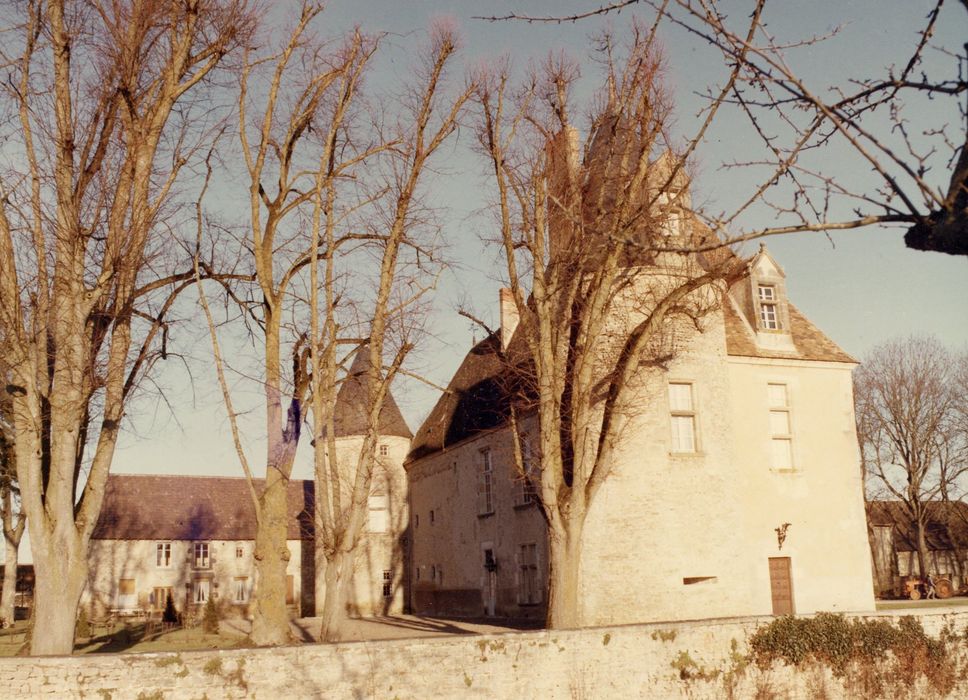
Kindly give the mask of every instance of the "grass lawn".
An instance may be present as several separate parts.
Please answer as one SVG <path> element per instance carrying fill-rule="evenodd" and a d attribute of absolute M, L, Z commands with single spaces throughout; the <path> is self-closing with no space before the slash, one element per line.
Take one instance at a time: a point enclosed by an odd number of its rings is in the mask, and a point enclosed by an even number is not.
<path fill-rule="evenodd" d="M 248 638 L 240 633 L 229 630 L 221 630 L 219 634 L 208 634 L 199 626 L 189 629 L 178 628 L 165 631 L 158 630 L 146 635 L 144 623 L 119 623 L 108 629 L 98 629 L 90 639 L 79 639 L 75 644 L 74 654 L 99 653 L 128 653 L 233 648 L 251 646 Z M 21 621 L 13 628 L 0 630 L 0 656 L 15 656 L 25 643 L 27 622 Z"/>

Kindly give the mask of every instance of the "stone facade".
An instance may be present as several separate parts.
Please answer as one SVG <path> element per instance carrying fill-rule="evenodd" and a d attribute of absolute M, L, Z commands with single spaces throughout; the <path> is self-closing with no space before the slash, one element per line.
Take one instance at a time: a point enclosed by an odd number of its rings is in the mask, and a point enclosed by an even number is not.
<path fill-rule="evenodd" d="M 629 410 L 610 473 L 589 511 L 584 532 L 580 592 L 582 624 L 593 625 L 819 611 L 872 611 L 872 579 L 853 408 L 851 372 L 856 363 L 803 317 L 787 299 L 783 271 L 764 249 L 751 261 L 747 273 L 697 325 L 672 324 L 665 338 L 673 358 L 660 369 L 643 369 L 635 379 L 638 402 Z M 408 465 L 413 535 L 413 611 L 519 617 L 542 616 L 547 584 L 546 529 L 536 505 L 521 503 L 521 480 L 515 477 L 511 431 L 499 421 L 460 426 L 479 407 L 487 409 L 490 378 L 497 374 L 495 339 L 476 345 L 449 386 L 454 397 L 443 398 L 418 433 Z M 618 336 L 646 312 L 657 291 L 675 282 L 680 271 L 660 264 L 638 270 L 635 284 L 623 293 L 611 331 Z M 488 481 L 491 503 L 481 506 L 482 479 Z M 535 575 L 539 592 L 536 601 L 530 590 Z M 525 421 L 523 432 L 536 430 Z"/>
<path fill-rule="evenodd" d="M 379 440 L 376 470 L 373 474 L 367 526 L 358 547 L 354 564 L 353 581 L 347 602 L 350 614 L 356 616 L 399 614 L 404 610 L 406 536 L 408 513 L 406 476 L 402 464 L 409 450 L 410 438 L 386 435 Z M 362 444 L 362 437 L 345 437 L 337 439 L 338 458 L 341 464 L 354 464 Z M 325 591 L 324 576 L 315 576 L 315 614 L 321 614 Z"/>

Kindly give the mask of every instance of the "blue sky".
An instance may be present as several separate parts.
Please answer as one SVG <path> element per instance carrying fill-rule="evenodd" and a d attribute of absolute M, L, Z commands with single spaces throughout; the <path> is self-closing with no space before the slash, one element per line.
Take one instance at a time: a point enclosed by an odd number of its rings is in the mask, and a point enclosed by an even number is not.
<path fill-rule="evenodd" d="M 768 248 L 787 272 L 790 299 L 838 344 L 858 358 L 876 343 L 898 335 L 935 333 L 949 348 L 968 348 L 968 259 L 905 250 L 899 229 L 872 229 L 831 235 L 801 234 L 770 238 Z M 532 14 L 563 13 L 600 4 L 596 2 L 472 2 L 337 0 L 329 4 L 317 26 L 322 35 L 335 35 L 359 23 L 367 32 L 389 32 L 386 48 L 370 81 L 372 91 L 408 77 L 411 57 L 434 17 L 448 17 L 457 25 L 464 43 L 455 75 L 458 83 L 465 71 L 508 54 L 519 67 L 560 49 L 578 61 L 587 57 L 588 37 L 609 23 L 619 34 L 634 13 L 627 10 L 610 18 L 574 24 L 491 23 L 473 19 L 473 14 L 503 14 L 513 10 Z M 434 336 L 415 358 L 415 367 L 437 382 L 445 384 L 474 340 L 475 330 L 455 310 L 460 300 L 469 299 L 482 317 L 495 321 L 501 264 L 496 252 L 481 241 L 488 234 L 489 218 L 480 212 L 485 205 L 486 169 L 470 150 L 473 132 L 466 127 L 442 155 L 446 169 L 431 185 L 435 205 L 442 207 L 443 232 L 455 264 L 442 281 L 431 322 Z M 204 341 L 196 344 L 191 362 L 193 385 L 182 367 L 169 362 L 158 381 L 168 387 L 168 405 L 153 398 L 142 399 L 128 411 L 132 419 L 114 459 L 115 471 L 241 475 L 211 367 L 210 349 Z M 819 83 L 844 71 L 880 67 L 898 61 L 897 47 L 910 45 L 928 7 L 925 3 L 819 2 L 777 4 L 778 12 L 767 15 L 771 30 L 782 37 L 824 33 L 841 24 L 845 26 L 837 39 L 796 54 L 796 67 Z M 695 93 L 720 80 L 726 71 L 721 59 L 694 38 L 670 29 L 662 35 L 684 131 L 700 105 Z M 739 124 L 726 120 L 711 132 L 697 154 L 698 169 L 693 191 L 723 209 L 744 193 L 745 180 L 719 168 L 721 162 L 743 152 L 745 135 Z M 403 381 L 393 390 L 413 430 L 434 403 L 437 394 L 420 384 Z M 939 39 L 957 47 L 968 33 L 968 14 L 955 8 Z M 824 153 L 831 167 L 866 177 L 849 152 Z M 769 226 L 769 212 L 756 210 L 745 223 L 753 227 Z M 243 188 L 222 194 L 244 208 L 246 194 Z M 295 476 L 308 477 L 312 471 L 307 458 L 300 457 Z M 596 72 L 585 63 L 582 74 L 591 86 Z M 258 439 L 252 438 L 250 454 L 258 465 Z M 271 12 L 275 18 L 286 5 L 281 2 Z M 645 7 L 635 14 L 649 17 Z"/>

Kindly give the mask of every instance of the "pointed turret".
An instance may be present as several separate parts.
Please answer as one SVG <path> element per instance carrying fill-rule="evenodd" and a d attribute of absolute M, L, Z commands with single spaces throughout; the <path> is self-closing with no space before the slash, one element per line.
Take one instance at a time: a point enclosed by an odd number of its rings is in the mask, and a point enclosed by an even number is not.
<path fill-rule="evenodd" d="M 370 367 L 370 355 L 368 346 L 362 346 L 356 353 L 352 364 L 338 393 L 334 411 L 335 437 L 359 436 L 366 432 L 367 422 L 367 405 L 368 395 L 367 384 Z M 392 392 L 387 392 L 379 418 L 377 433 L 381 436 L 395 436 L 411 439 L 412 434 L 393 397 Z"/>

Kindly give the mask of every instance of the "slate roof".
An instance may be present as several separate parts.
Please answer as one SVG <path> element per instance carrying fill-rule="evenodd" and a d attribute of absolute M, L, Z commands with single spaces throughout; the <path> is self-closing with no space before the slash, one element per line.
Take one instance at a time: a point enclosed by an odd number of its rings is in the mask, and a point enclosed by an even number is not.
<path fill-rule="evenodd" d="M 92 539 L 145 540 L 254 540 L 256 531 L 256 520 L 253 504 L 244 478 L 168 475 L 109 474 L 100 515 Z M 314 485 L 312 481 L 293 480 L 289 482 L 288 498 L 289 508 L 288 539 L 313 539 Z M 260 488 L 262 483 L 259 479 L 255 487 Z"/>
<path fill-rule="evenodd" d="M 792 303 L 788 303 L 790 330 L 796 352 L 760 347 L 756 344 L 754 331 L 744 319 L 729 296 L 724 306 L 727 354 L 733 356 L 809 360 L 852 363 L 856 363 L 855 359 L 845 352 L 805 317 Z"/>
<path fill-rule="evenodd" d="M 495 334 L 479 342 L 470 350 L 448 385 L 448 389 L 439 399 L 417 432 L 412 443 L 408 461 L 440 450 L 482 431 L 502 426 L 508 415 L 508 394 L 504 364 L 499 356 L 500 338 Z"/>
<path fill-rule="evenodd" d="M 363 346 L 357 352 L 346 377 L 338 392 L 334 412 L 335 433 L 337 437 L 361 435 L 365 432 L 367 424 L 366 406 L 367 400 L 367 391 L 366 380 L 370 366 L 368 347 Z M 413 435 L 391 393 L 387 393 L 379 418 L 379 435 L 404 437 L 410 439 Z"/>
<path fill-rule="evenodd" d="M 968 545 L 968 504 L 960 502 L 949 502 L 932 501 L 925 504 L 928 517 L 926 532 L 928 550 L 939 551 L 949 550 Z M 899 501 L 878 500 L 867 503 L 868 520 L 872 526 L 893 527 L 895 550 L 902 552 L 916 552 L 916 529 L 908 516 L 903 503 Z"/>

